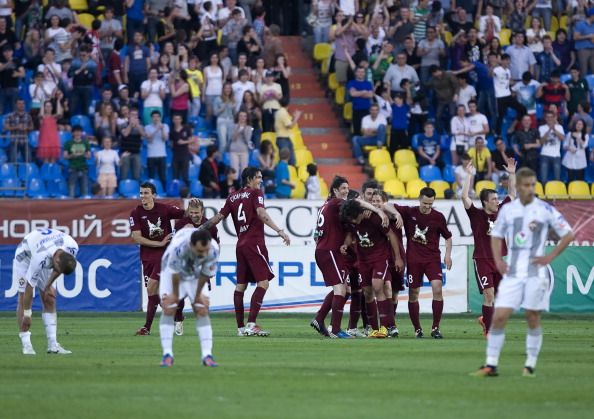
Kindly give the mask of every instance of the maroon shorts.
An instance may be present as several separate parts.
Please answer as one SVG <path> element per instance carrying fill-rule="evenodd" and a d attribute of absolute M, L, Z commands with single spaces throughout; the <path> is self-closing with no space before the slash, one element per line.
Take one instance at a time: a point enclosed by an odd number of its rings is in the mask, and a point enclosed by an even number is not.
<path fill-rule="evenodd" d="M 161 259 L 156 259 L 154 260 L 142 260 L 142 269 L 145 286 L 149 285 L 148 284 L 148 280 L 151 279 L 159 281 L 160 280 L 161 266 Z"/>
<path fill-rule="evenodd" d="M 399 271 L 394 265 L 390 265 L 389 269 L 390 269 L 391 282 L 392 286 L 392 291 L 395 292 L 405 291 L 404 280 L 404 273 Z"/>
<path fill-rule="evenodd" d="M 322 273 L 325 286 L 329 287 L 344 283 L 346 278 L 346 270 L 343 255 L 338 251 L 315 249 L 315 259 L 318 267 Z"/>
<path fill-rule="evenodd" d="M 362 287 L 367 287 L 372 286 L 372 279 L 376 278 L 380 278 L 385 281 L 391 281 L 391 279 L 389 267 L 389 263 L 387 259 L 383 260 L 373 261 L 359 261 L 359 271 L 361 279 L 361 283 Z"/>
<path fill-rule="evenodd" d="M 241 246 L 236 248 L 237 268 L 237 284 L 243 284 L 254 283 L 266 280 L 270 280 L 274 278 L 274 275 L 270 267 L 267 249 L 265 245 L 259 245 L 255 244 L 250 246 Z"/>
<path fill-rule="evenodd" d="M 491 288 L 495 288 L 496 292 L 502 277 L 499 272 L 496 267 L 494 260 L 490 259 L 474 259 L 475 276 L 477 281 L 479 291 L 482 295 L 484 289 Z"/>
<path fill-rule="evenodd" d="M 429 281 L 438 280 L 443 281 L 443 277 L 441 265 L 441 261 L 437 260 L 437 261 L 418 263 L 407 263 L 407 270 L 408 276 L 407 280 L 409 288 L 418 288 L 422 287 L 424 276 L 427 276 Z"/>

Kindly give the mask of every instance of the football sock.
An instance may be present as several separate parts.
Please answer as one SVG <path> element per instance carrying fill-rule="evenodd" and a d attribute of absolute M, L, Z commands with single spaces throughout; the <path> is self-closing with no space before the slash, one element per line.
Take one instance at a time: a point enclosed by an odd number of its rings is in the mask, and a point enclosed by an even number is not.
<path fill-rule="evenodd" d="M 233 301 L 234 299 L 234 306 L 237 325 L 238 328 L 241 328 L 245 326 L 244 319 L 244 302 L 243 304 L 244 292 L 235 291 Z"/>
<path fill-rule="evenodd" d="M 408 302 L 408 307 L 409 315 L 415 331 L 421 329 L 420 319 L 419 314 L 419 305 L 418 301 L 416 302 Z"/>
<path fill-rule="evenodd" d="M 368 322 L 371 327 L 374 331 L 379 329 L 378 318 L 378 306 L 376 301 L 375 299 L 371 302 L 367 302 L 366 305 Z"/>
<path fill-rule="evenodd" d="M 49 348 L 57 344 L 57 313 L 42 313 L 42 320 L 45 327 L 48 344 L 48 348 Z"/>
<path fill-rule="evenodd" d="M 343 313 L 344 306 L 346 302 L 346 297 L 338 295 L 334 295 L 332 301 L 332 309 L 331 322 L 332 332 L 336 333 L 341 330 L 341 324 Z"/>
<path fill-rule="evenodd" d="M 258 314 L 262 305 L 263 299 L 267 289 L 260 287 L 256 287 L 251 299 L 250 308 L 250 312 L 248 318 L 248 323 L 255 323 Z"/>
<path fill-rule="evenodd" d="M 23 346 L 27 345 L 31 345 L 31 332 L 29 331 L 25 332 L 21 332 L 19 333 L 19 337 L 21 340 Z"/>
<path fill-rule="evenodd" d="M 488 333 L 489 330 L 491 325 L 494 308 L 493 306 L 487 306 L 483 305 L 482 307 L 483 323 L 485 324 L 485 328 Z"/>
<path fill-rule="evenodd" d="M 158 306 L 160 302 L 160 298 L 159 295 L 153 295 L 148 297 L 147 311 L 146 316 L 146 321 L 144 327 L 150 331 Z"/>
<path fill-rule="evenodd" d="M 542 328 L 538 327 L 539 328 L 531 329 L 529 328 L 527 333 L 526 340 L 526 352 L 527 356 L 525 365 L 526 367 L 535 368 L 537 361 L 538 356 L 542 345 L 543 337 L 542 332 Z"/>
<path fill-rule="evenodd" d="M 381 301 L 377 301 L 377 305 L 379 314 L 380 325 L 385 327 L 389 327 L 389 324 L 390 308 L 388 300 L 385 300 Z"/>
<path fill-rule="evenodd" d="M 398 298 L 396 295 L 395 299 L 392 300 L 393 312 L 395 317 L 396 317 L 398 302 Z"/>
<path fill-rule="evenodd" d="M 172 348 L 173 344 L 174 328 L 174 316 L 166 315 L 162 312 L 159 325 L 161 343 L 163 351 L 163 355 L 169 354 L 173 357 L 173 352 Z"/>
<path fill-rule="evenodd" d="M 361 317 L 364 329 L 365 327 L 366 329 L 369 325 L 367 313 L 367 305 L 364 294 L 362 291 L 360 295 L 361 313 Z"/>
<path fill-rule="evenodd" d="M 324 323 L 326 317 L 330 311 L 331 309 L 334 295 L 333 291 L 330 291 L 326 296 L 316 315 L 315 319 L 320 325 Z"/>
<path fill-rule="evenodd" d="M 487 337 L 486 365 L 494 367 L 498 366 L 499 357 L 504 344 L 505 338 L 505 334 L 504 329 L 491 329 Z"/>
<path fill-rule="evenodd" d="M 395 310 L 393 302 L 391 299 L 386 299 L 386 311 L 387 315 L 388 325 L 387 327 L 393 327 L 396 325 L 395 316 Z"/>
<path fill-rule="evenodd" d="M 437 301 L 439 300 L 433 300 L 432 303 L 433 320 L 432 329 L 437 328 L 439 328 L 440 323 L 442 315 L 444 302 L 442 301 L 444 300 Z"/>
<path fill-rule="evenodd" d="M 354 290 L 351 296 L 351 303 L 349 317 L 349 323 L 348 328 L 353 329 L 357 328 L 358 321 L 361 316 L 361 290 Z"/>
<path fill-rule="evenodd" d="M 185 299 L 186 298 L 182 299 L 178 302 L 178 306 L 177 310 L 175 314 L 175 322 L 182 322 L 184 319 L 183 311 L 185 304 Z"/>
<path fill-rule="evenodd" d="M 203 358 L 207 356 L 212 355 L 213 337 L 211 324 L 209 316 L 197 316 L 196 321 L 196 328 L 197 332 L 200 342 L 202 357 Z"/>

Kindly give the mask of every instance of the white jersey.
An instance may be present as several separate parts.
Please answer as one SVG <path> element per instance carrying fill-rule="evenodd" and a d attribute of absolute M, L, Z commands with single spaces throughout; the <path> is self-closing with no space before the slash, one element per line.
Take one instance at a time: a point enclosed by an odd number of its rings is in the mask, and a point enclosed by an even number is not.
<path fill-rule="evenodd" d="M 515 278 L 540 277 L 546 276 L 546 267 L 542 267 L 532 263 L 532 258 L 544 256 L 544 250 L 549 228 L 553 229 L 560 238 L 573 231 L 561 213 L 549 204 L 535 197 L 532 202 L 524 207 L 518 198 L 501 208 L 491 235 L 506 240 L 508 251 L 508 261 L 509 269 L 506 276 Z"/>
<path fill-rule="evenodd" d="M 511 96 L 510 83 L 511 78 L 511 74 L 510 70 L 505 68 L 501 66 L 497 66 L 493 71 L 494 89 L 496 98 L 500 98 L 504 97 Z"/>
<path fill-rule="evenodd" d="M 63 250 L 71 254 L 76 258 L 79 248 L 75 240 L 69 235 L 58 230 L 46 229 L 44 230 L 36 230 L 26 235 L 17 248 L 13 265 L 13 275 L 18 276 L 18 280 L 24 280 L 34 287 L 38 286 L 42 289 L 45 289 L 47 279 L 49 278 L 53 270 L 53 256 L 57 250 Z M 23 287 L 20 288 L 24 291 Z"/>
<path fill-rule="evenodd" d="M 216 273 L 219 254 L 219 247 L 215 240 L 211 241 L 209 253 L 204 257 L 200 257 L 193 252 L 190 246 L 190 239 L 193 232 L 198 230 L 194 228 L 183 228 L 175 234 L 162 258 L 162 270 L 168 270 L 173 274 L 179 274 L 181 280 L 188 281 L 197 281 L 199 276 L 213 277 Z"/>

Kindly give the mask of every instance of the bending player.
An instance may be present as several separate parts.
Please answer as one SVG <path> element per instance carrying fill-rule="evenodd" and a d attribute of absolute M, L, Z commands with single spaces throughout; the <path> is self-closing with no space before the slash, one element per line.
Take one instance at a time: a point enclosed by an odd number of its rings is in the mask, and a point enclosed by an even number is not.
<path fill-rule="evenodd" d="M 42 319 L 46 332 L 48 345 L 46 353 L 61 354 L 71 354 L 72 352 L 63 348 L 57 341 L 56 289 L 52 285 L 57 278 L 63 274 L 68 275 L 75 270 L 77 263 L 75 258 L 78 252 L 78 245 L 72 237 L 58 230 L 44 229 L 46 230 L 36 230 L 26 235 L 15 251 L 15 256 L 13 260 L 13 281 L 18 280 L 17 324 L 22 345 L 22 353 L 26 355 L 36 355 L 31 342 L 32 305 L 34 288 L 40 293 L 42 305 Z"/>
<path fill-rule="evenodd" d="M 174 324 L 174 315 L 178 306 L 178 302 L 186 297 L 190 298 L 196 317 L 196 329 L 200 342 L 202 357 L 202 365 L 209 367 L 218 367 L 212 355 L 212 330 L 208 310 L 209 306 L 208 289 L 203 286 L 216 274 L 219 254 L 219 246 L 212 238 L 208 230 L 185 228 L 175 234 L 163 257 L 161 265 L 162 270 L 159 287 L 159 293 L 163 310 L 160 321 L 160 335 L 163 352 L 163 356 L 160 366 L 165 367 L 172 367 L 174 362 L 173 350 Z"/>
<path fill-rule="evenodd" d="M 204 215 L 204 203 L 199 199 L 195 198 L 189 202 L 184 217 L 176 221 L 174 229 L 178 231 L 187 226 L 197 228 L 209 220 Z M 181 299 L 178 304 L 178 308 L 175 315 L 175 334 L 179 336 L 183 335 L 183 322 L 184 318 L 183 311 L 185 304 L 184 299 Z M 213 239 L 220 245 L 220 240 L 218 236 L 218 230 L 216 226 L 213 226 L 209 231 Z M 211 291 L 211 285 L 209 280 L 208 283 L 208 290 Z"/>
<path fill-rule="evenodd" d="M 420 321 L 418 300 L 424 276 L 427 276 L 432 288 L 433 299 L 432 304 L 433 320 L 431 336 L 436 339 L 443 338 L 439 327 L 443 310 L 443 278 L 439 245 L 440 236 L 446 240 L 446 247 L 444 261 L 447 269 L 450 270 L 452 265 L 451 253 L 452 247 L 452 233 L 448 230 L 445 217 L 442 213 L 433 209 L 436 194 L 432 188 L 426 187 L 421 189 L 419 197 L 420 205 L 413 207 L 395 205 L 384 205 L 386 211 L 396 215 L 396 211 L 401 214 L 407 238 L 407 246 L 406 250 L 409 294 L 408 310 L 417 338 L 423 338 L 424 336 Z"/>
<path fill-rule="evenodd" d="M 482 315 L 478 319 L 486 336 L 490 328 L 493 311 L 493 305 L 495 296 L 501 277 L 497 269 L 491 250 L 490 236 L 499 211 L 501 207 L 515 199 L 515 177 L 516 163 L 514 158 L 508 158 L 505 168 L 510 175 L 508 196 L 500 203 L 497 198 L 497 191 L 490 189 L 483 189 L 480 193 L 481 209 L 476 208 L 469 197 L 469 192 L 473 175 L 473 167 L 471 162 L 464 168 L 467 174 L 463 185 L 461 198 L 470 221 L 475 243 L 473 256 L 476 280 L 478 285 L 479 291 L 483 296 Z M 507 255 L 505 244 L 502 250 L 502 256 Z"/>
<path fill-rule="evenodd" d="M 237 269 L 237 283 L 234 295 L 234 305 L 238 330 L 238 336 L 268 336 L 269 333 L 256 324 L 257 316 L 261 308 L 264 296 L 269 286 L 269 282 L 274 276 L 269 264 L 268 253 L 265 242 L 264 225 L 268 226 L 280 236 L 286 245 L 290 245 L 290 238 L 284 231 L 277 226 L 267 212 L 264 206 L 264 196 L 261 189 L 262 177 L 261 171 L 254 167 L 247 167 L 242 174 L 243 188 L 230 195 L 219 213 L 202 225 L 201 229 L 209 229 L 227 217 L 231 215 L 238 238 L 236 249 Z M 248 323 L 244 325 L 244 307 L 243 300 L 245 291 L 249 282 L 256 282 L 257 286 L 252 296 Z"/>
<path fill-rule="evenodd" d="M 497 369 L 500 355 L 505 341 L 505 327 L 509 318 L 514 310 L 524 309 L 528 326 L 526 341 L 526 357 L 522 376 L 533 377 L 538 357 L 542 344 L 541 312 L 548 310 L 552 288 L 551 270 L 548 266 L 570 243 L 574 237 L 571 227 L 562 215 L 553 206 L 535 197 L 536 174 L 530 169 L 522 168 L 516 172 L 516 187 L 519 198 L 501 208 L 491 235 L 491 248 L 497 268 L 502 276 L 495 302 L 495 310 L 491 328 L 487 337 L 486 364 L 471 375 L 482 377 L 498 375 Z M 545 244 L 550 227 L 561 238 L 557 245 L 549 254 L 545 256 Z M 509 264 L 503 260 L 501 249 L 505 239 L 509 251 L 508 258 Z"/>

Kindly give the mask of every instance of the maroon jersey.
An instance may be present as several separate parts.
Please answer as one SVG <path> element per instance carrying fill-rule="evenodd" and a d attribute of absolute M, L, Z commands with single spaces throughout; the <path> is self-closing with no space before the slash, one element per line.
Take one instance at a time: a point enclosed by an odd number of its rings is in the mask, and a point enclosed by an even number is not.
<path fill-rule="evenodd" d="M 231 214 L 236 232 L 238 237 L 238 242 L 237 246 L 244 245 L 248 245 L 253 246 L 257 244 L 265 245 L 264 230 L 264 224 L 257 214 L 257 208 L 264 208 L 264 197 L 261 190 L 244 187 L 238 191 L 229 196 L 220 212 L 225 218 Z"/>
<path fill-rule="evenodd" d="M 337 198 L 329 198 L 323 205 L 319 211 L 315 236 L 317 239 L 316 250 L 338 250 L 344 243 L 346 233 L 340 218 L 340 208 L 344 200 Z"/>
<path fill-rule="evenodd" d="M 175 224 L 175 230 L 178 231 L 190 223 L 193 227 L 197 228 L 199 227 L 208 221 L 208 218 L 202 217 L 201 221 L 197 224 L 192 222 L 191 217 L 185 217 L 178 220 Z M 212 226 L 209 230 L 212 237 L 216 242 L 220 244 L 220 239 L 218 235 L 218 230 L 216 226 Z"/>
<path fill-rule="evenodd" d="M 356 250 L 357 254 L 357 259 L 361 262 L 366 263 L 371 261 L 388 260 L 392 252 L 390 243 L 387 236 L 390 227 L 383 228 L 381 219 L 377 214 L 373 213 L 369 218 L 365 218 L 358 224 L 352 226 L 357 244 Z"/>
<path fill-rule="evenodd" d="M 476 208 L 472 203 L 471 205 L 466 211 L 470 220 L 472 232 L 473 232 L 475 246 L 473 256 L 474 259 L 491 259 L 493 258 L 491 246 L 491 232 L 495 224 L 498 213 L 491 214 L 487 214 L 485 210 Z M 508 195 L 499 206 L 499 210 L 504 205 L 512 201 Z M 503 257 L 507 254 L 507 250 L 504 242 L 502 250 Z"/>
<path fill-rule="evenodd" d="M 391 222 L 390 225 L 390 229 L 395 235 L 398 241 L 399 247 L 399 252 L 400 256 L 403 261 L 406 260 L 406 254 L 403 243 L 403 237 L 402 228 L 398 229 L 395 224 L 395 222 Z M 391 254 L 392 255 L 390 259 L 391 263 L 396 262 L 392 251 Z"/>
<path fill-rule="evenodd" d="M 422 214 L 418 206 L 412 207 L 395 205 L 395 207 L 402 216 L 404 223 L 405 232 L 407 237 L 407 247 L 406 251 L 407 259 L 407 263 L 424 263 L 435 259 L 440 260 L 441 258 L 439 247 L 439 240 L 441 235 L 448 240 L 452 235 L 448 229 L 444 215 L 433 208 L 429 214 Z"/>
<path fill-rule="evenodd" d="M 154 202 L 154 207 L 150 210 L 146 210 L 140 205 L 133 210 L 130 215 L 130 226 L 132 231 L 141 231 L 142 237 L 155 241 L 162 241 L 168 234 L 172 233 L 171 220 L 183 218 L 185 214 L 184 210 L 172 205 Z M 141 260 L 156 260 L 160 261 L 166 247 L 152 247 L 140 245 L 140 256 Z"/>

